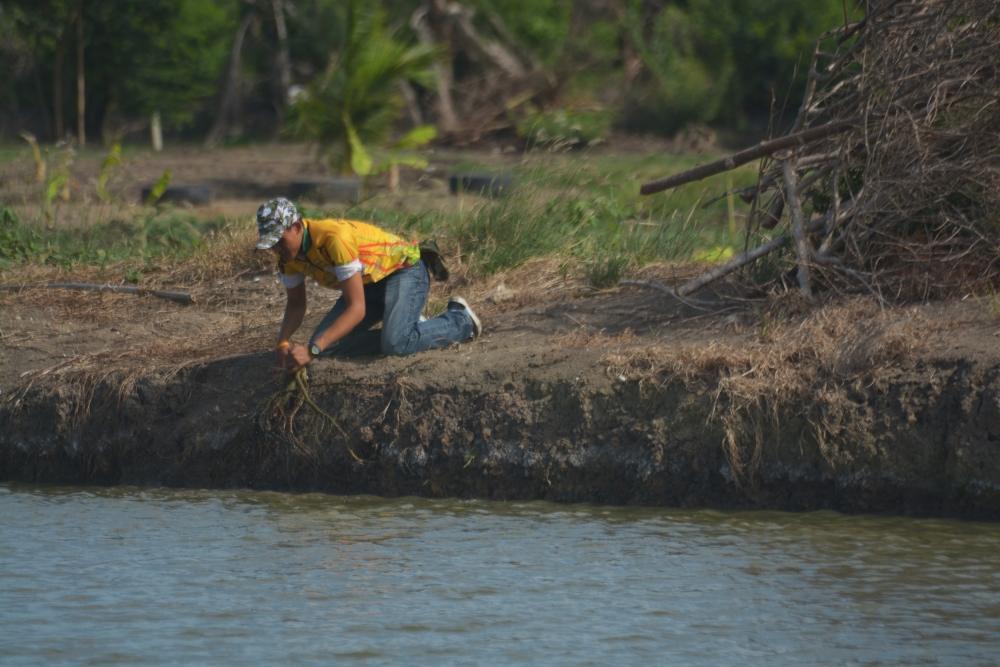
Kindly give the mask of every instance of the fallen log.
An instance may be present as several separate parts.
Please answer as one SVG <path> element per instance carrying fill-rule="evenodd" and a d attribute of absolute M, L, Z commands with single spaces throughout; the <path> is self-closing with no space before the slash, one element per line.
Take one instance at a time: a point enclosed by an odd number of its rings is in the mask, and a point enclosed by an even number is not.
<path fill-rule="evenodd" d="M 9 291 L 18 291 L 26 289 L 61 289 L 133 294 L 140 296 L 151 296 L 187 305 L 194 303 L 191 293 L 159 290 L 130 286 L 104 284 L 80 283 L 66 282 L 68 283 L 52 283 L 17 285 L 0 285 L 0 290 Z"/>
<path fill-rule="evenodd" d="M 724 264 L 720 265 L 680 286 L 676 291 L 677 296 L 683 297 L 692 293 L 752 262 L 787 244 L 792 238 L 791 233 L 785 233 L 757 247 L 742 253 Z M 814 219 L 804 226 L 806 235 L 835 226 L 838 221 L 855 213 L 856 200 L 852 200 L 849 204 L 840 210 L 835 219 L 832 211 L 820 217 Z"/>
<path fill-rule="evenodd" d="M 652 194 L 734 169 L 744 164 L 779 151 L 806 144 L 846 130 L 855 125 L 856 119 L 837 121 L 784 136 L 773 140 L 762 142 L 757 145 L 721 159 L 672 176 L 643 184 L 640 189 L 640 194 L 645 195 Z"/>
<path fill-rule="evenodd" d="M 774 239 L 751 250 L 744 252 L 725 263 L 680 286 L 676 291 L 679 296 L 683 297 L 692 293 L 717 280 L 747 264 L 785 245 L 791 239 L 790 235 L 786 233 L 779 236 Z"/>

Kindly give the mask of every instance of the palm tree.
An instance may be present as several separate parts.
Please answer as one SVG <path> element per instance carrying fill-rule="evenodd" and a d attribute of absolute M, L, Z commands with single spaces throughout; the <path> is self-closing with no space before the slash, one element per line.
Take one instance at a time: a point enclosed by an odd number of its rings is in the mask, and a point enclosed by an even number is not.
<path fill-rule="evenodd" d="M 326 69 L 306 90 L 292 106 L 291 130 L 294 135 L 315 142 L 334 168 L 341 172 L 367 175 L 379 170 L 367 147 L 385 141 L 402 112 L 404 103 L 400 89 L 401 82 L 411 81 L 425 85 L 431 84 L 431 67 L 438 52 L 429 46 L 405 43 L 386 27 L 382 9 L 361 10 L 357 0 L 346 2 L 340 50 L 335 53 Z M 420 127 L 402 140 L 403 146 L 412 147 L 417 139 L 434 137 L 432 128 Z"/>

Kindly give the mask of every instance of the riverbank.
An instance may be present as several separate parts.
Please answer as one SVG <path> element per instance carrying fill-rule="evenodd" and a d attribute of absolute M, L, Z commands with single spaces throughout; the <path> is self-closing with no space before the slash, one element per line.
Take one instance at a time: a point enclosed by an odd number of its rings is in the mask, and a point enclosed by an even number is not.
<path fill-rule="evenodd" d="M 724 282 L 697 293 L 697 303 L 679 303 L 648 284 L 680 284 L 745 245 L 735 201 L 708 202 L 696 188 L 642 200 L 636 183 L 705 161 L 711 156 L 619 148 L 563 154 L 438 150 L 427 170 L 406 172 L 398 193 L 373 184 L 364 202 L 316 204 L 315 214 L 361 216 L 415 237 L 437 237 L 452 269 L 451 282 L 433 287 L 426 314 L 442 310 L 450 293 L 465 296 L 485 321 L 486 335 L 472 343 L 402 359 L 319 361 L 311 370 L 307 402 L 272 373 L 270 352 L 285 296 L 266 254 L 255 252 L 251 215 L 260 201 L 226 188 L 238 183 L 263 191 L 296 179 L 329 177 L 302 146 L 274 146 L 127 152 L 126 167 L 108 172 L 99 151 L 80 155 L 73 161 L 68 198 L 43 199 L 29 155 L 0 164 L 4 261 L 0 268 L 0 481 L 155 485 L 550 500 L 654 505 L 815 509 L 1000 518 L 1000 354 L 997 350 L 1000 304 L 994 296 L 887 310 L 862 297 L 813 303 Z M 210 184 L 220 195 L 210 206 L 157 209 L 136 204 L 139 191 L 169 169 L 181 184 Z M 514 173 L 517 194 L 494 199 L 448 194 L 449 173 Z M 52 282 L 91 282 L 189 293 L 192 304 L 126 294 L 45 289 Z M 336 292 L 309 289 L 309 315 L 299 341 L 334 303 Z M 721 192 L 757 175 L 753 166 L 705 186 Z M 752 269 L 770 276 L 776 286 L 783 268 L 779 263 Z M 647 283 L 621 287 L 620 278 Z"/>
<path fill-rule="evenodd" d="M 641 286 L 594 292 L 566 286 L 544 289 L 501 276 L 473 290 L 488 332 L 476 342 L 411 357 L 321 361 L 311 365 L 307 402 L 274 376 L 269 349 L 282 297 L 271 276 L 262 273 L 206 287 L 191 306 L 126 295 L 31 290 L 4 294 L 0 386 L 0 481 L 230 488 L 565 501 L 693 507 L 811 509 L 1000 518 L 1000 355 L 996 351 L 998 324 L 987 299 L 882 310 L 860 298 L 808 308 L 791 297 L 756 302 L 719 294 L 694 308 Z M 307 328 L 334 298 L 314 291 Z"/>

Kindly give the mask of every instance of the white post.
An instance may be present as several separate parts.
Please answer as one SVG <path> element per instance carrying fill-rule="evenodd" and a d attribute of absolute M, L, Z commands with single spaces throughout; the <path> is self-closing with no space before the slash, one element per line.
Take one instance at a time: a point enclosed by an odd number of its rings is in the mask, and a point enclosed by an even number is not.
<path fill-rule="evenodd" d="M 155 152 L 159 152 L 162 151 L 163 146 L 161 120 L 160 111 L 155 111 L 152 116 L 151 123 L 151 135 L 152 145 Z"/>

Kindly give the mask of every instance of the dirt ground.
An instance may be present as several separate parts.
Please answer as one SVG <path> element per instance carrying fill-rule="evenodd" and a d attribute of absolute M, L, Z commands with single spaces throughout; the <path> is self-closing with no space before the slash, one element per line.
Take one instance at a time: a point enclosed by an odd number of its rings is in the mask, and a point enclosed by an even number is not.
<path fill-rule="evenodd" d="M 265 259 L 255 270 L 242 269 L 239 275 L 196 275 L 167 271 L 150 277 L 142 286 L 192 293 L 196 303 L 184 306 L 147 296 L 26 288 L 20 286 L 73 281 L 104 282 L 92 272 L 0 271 L 0 386 L 6 391 L 36 373 L 88 367 L 159 367 L 269 350 L 282 311 L 283 293 Z M 740 290 L 727 284 L 699 296 L 709 307 L 689 307 L 653 289 L 633 286 L 598 292 L 558 278 L 558 272 L 544 262 L 473 285 L 460 276 L 456 285 L 435 285 L 427 313 L 441 309 L 450 291 L 466 295 L 484 317 L 487 335 L 468 350 L 562 347 L 565 336 L 615 340 L 625 346 L 721 344 L 736 346 L 760 334 L 763 318 L 781 310 L 788 326 L 809 308 L 778 306 L 766 296 L 739 298 Z M 159 154 L 140 148 L 126 154 L 126 169 L 114 173 L 110 185 L 117 206 L 132 210 L 138 203 L 140 190 L 169 168 L 175 175 L 172 184 L 210 184 L 218 195 L 212 204 L 188 209 L 192 214 L 246 219 L 247 237 L 234 242 L 250 246 L 258 194 L 293 180 L 322 178 L 330 175 L 307 147 L 259 145 L 206 153 L 198 147 L 176 147 Z M 1000 325 L 1000 299 L 974 298 L 916 307 L 933 327 L 922 340 L 923 355 L 995 361 Z M 369 190 L 382 207 L 455 206 L 457 198 L 447 195 L 447 176 L 457 166 L 471 162 L 490 164 L 500 171 L 523 159 L 515 146 L 498 145 L 485 151 L 439 150 L 432 154 L 432 167 L 422 172 L 404 170 L 402 191 L 392 196 L 376 181 Z M 36 205 L 33 163 L 26 149 L 23 158 L 0 164 L 0 203 L 29 211 Z M 94 214 L 113 215 L 113 211 L 94 207 L 93 194 L 104 152 L 94 149 L 76 157 L 72 164 L 74 194 L 64 206 L 63 224 L 73 224 L 76 204 L 87 203 Z M 670 284 L 699 272 L 697 266 L 650 267 L 634 278 Z M 302 334 L 337 300 L 334 292 L 315 287 L 309 291 L 310 309 Z M 650 151 L 648 141 L 631 149 Z M 903 308 L 901 317 L 912 317 L 912 308 Z M 243 251 L 238 247 L 225 249 L 229 254 Z"/>
<path fill-rule="evenodd" d="M 162 288 L 191 293 L 195 302 L 187 306 L 152 296 L 24 287 L 0 292 L 0 320 L 0 387 L 7 392 L 33 377 L 84 370 L 157 369 L 272 351 L 284 304 L 284 291 L 272 271 L 267 271 L 201 285 L 166 285 Z M 483 285 L 467 285 L 460 293 L 468 297 L 483 320 L 485 333 L 479 340 L 447 350 L 418 354 L 419 365 L 433 372 L 433 365 L 459 353 L 469 365 L 493 363 L 497 354 L 506 358 L 507 371 L 514 372 L 513 355 L 563 354 L 567 348 L 601 348 L 609 342 L 622 347 L 642 346 L 653 340 L 661 344 L 693 344 L 715 340 L 737 341 L 752 334 L 753 305 L 744 303 L 718 304 L 708 311 L 689 308 L 650 288 L 628 287 L 600 292 L 556 284 L 536 286 L 524 278 L 520 284 L 497 279 Z M 312 284 L 308 291 L 308 316 L 295 338 L 303 343 L 319 320 L 335 302 L 340 293 Z M 441 308 L 450 291 L 447 285 L 435 285 L 426 314 Z"/>
<path fill-rule="evenodd" d="M 27 288 L 0 292 L 0 391 L 8 393 L 33 378 L 84 370 L 152 370 L 207 362 L 223 357 L 258 354 L 271 351 L 284 304 L 283 290 L 271 271 L 205 285 L 176 285 L 173 289 L 191 292 L 196 302 L 186 306 L 151 296 L 56 289 Z M 737 347 L 760 338 L 763 318 L 770 313 L 767 300 L 729 299 L 713 295 L 709 305 L 687 306 L 651 288 L 629 286 L 598 292 L 556 285 L 532 286 L 530 282 L 512 287 L 498 279 L 490 285 L 467 286 L 466 293 L 483 319 L 485 332 L 479 340 L 447 350 L 417 354 L 413 363 L 433 374 L 435 365 L 459 354 L 466 365 L 485 366 L 503 358 L 498 377 L 532 368 L 530 359 L 566 355 L 574 350 L 621 351 L 671 347 Z M 1000 322 L 990 299 L 981 299 L 903 307 L 885 312 L 908 320 L 916 314 L 926 327 L 910 362 L 962 359 L 983 364 L 1000 363 Z M 309 313 L 296 338 L 303 341 L 337 298 L 339 293 L 313 285 L 309 292 Z M 446 286 L 436 286 L 427 313 L 441 307 L 449 291 Z M 794 327 L 801 315 L 786 314 L 785 326 Z M 590 355 L 581 355 L 581 372 L 594 362 Z"/>

